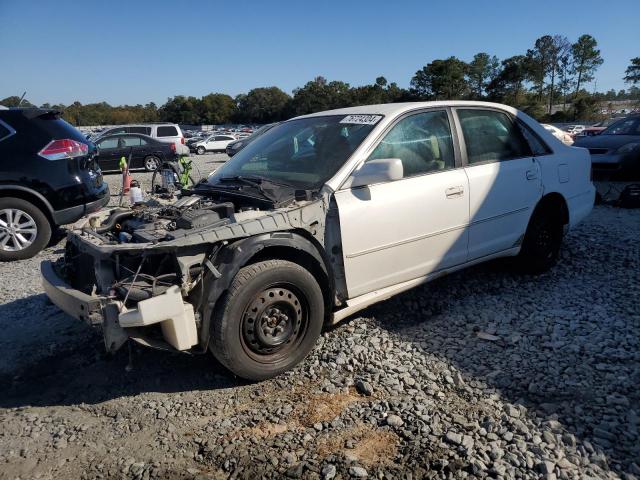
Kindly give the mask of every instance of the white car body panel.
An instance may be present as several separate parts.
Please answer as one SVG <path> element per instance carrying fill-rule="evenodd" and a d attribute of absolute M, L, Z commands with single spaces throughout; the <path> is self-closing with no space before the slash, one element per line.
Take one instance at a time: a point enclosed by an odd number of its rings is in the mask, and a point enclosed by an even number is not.
<path fill-rule="evenodd" d="M 469 204 L 465 195 L 446 197 L 446 188 L 461 187 L 464 193 L 469 190 L 466 176 L 462 168 L 442 172 L 417 176 L 362 188 L 344 189 L 335 194 L 340 213 L 344 263 L 347 273 L 349 298 L 358 295 L 423 276 L 438 270 L 467 262 Z"/>
<path fill-rule="evenodd" d="M 532 157 L 506 161 L 467 166 L 464 168 L 469 180 L 469 198 L 470 210 L 469 233 L 469 260 L 485 256 L 513 247 L 520 241 L 529 221 L 533 209 L 542 195 L 541 175 L 538 162 Z"/>
<path fill-rule="evenodd" d="M 339 211 L 346 282 L 351 310 L 359 309 L 401 291 L 404 285 L 413 285 L 486 259 L 517 254 L 531 216 L 541 198 L 549 194 L 560 194 L 568 207 L 569 227 L 573 227 L 591 211 L 596 190 L 590 180 L 590 156 L 587 150 L 567 146 L 529 116 L 511 107 L 486 102 L 448 101 L 360 106 L 307 115 L 383 115 L 375 128 L 344 165 L 325 185 L 334 192 Z M 484 107 L 505 112 L 521 121 L 547 144 L 553 152 L 540 156 L 467 166 L 365 187 L 350 188 L 350 177 L 362 164 L 380 141 L 389 126 L 406 113 L 436 107 Z M 446 200 L 445 189 L 462 184 L 464 194 L 456 201 Z"/>

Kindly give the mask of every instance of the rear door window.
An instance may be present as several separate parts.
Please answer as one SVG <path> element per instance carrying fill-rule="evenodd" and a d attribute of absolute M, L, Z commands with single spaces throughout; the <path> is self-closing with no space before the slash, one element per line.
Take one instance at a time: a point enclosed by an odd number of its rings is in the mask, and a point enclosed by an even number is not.
<path fill-rule="evenodd" d="M 176 127 L 172 126 L 161 126 L 157 127 L 157 137 L 173 137 L 178 136 L 178 133 Z"/>
<path fill-rule="evenodd" d="M 123 143 L 125 147 L 132 147 L 139 146 L 141 145 L 141 141 L 139 137 L 129 136 L 131 137 L 123 137 Z"/>
<path fill-rule="evenodd" d="M 534 155 L 530 147 L 520 129 L 507 114 L 492 110 L 470 109 L 456 109 L 460 122 L 466 146 L 468 163 L 473 164 L 514 159 Z"/>
<path fill-rule="evenodd" d="M 112 138 L 108 138 L 99 142 L 98 142 L 97 146 L 101 149 L 110 149 L 117 148 L 118 146 L 118 140 L 117 136 Z"/>
<path fill-rule="evenodd" d="M 518 124 L 532 151 L 535 156 L 542 156 L 547 155 L 552 153 L 552 151 L 548 145 L 534 132 L 526 125 L 523 123 L 518 121 Z"/>

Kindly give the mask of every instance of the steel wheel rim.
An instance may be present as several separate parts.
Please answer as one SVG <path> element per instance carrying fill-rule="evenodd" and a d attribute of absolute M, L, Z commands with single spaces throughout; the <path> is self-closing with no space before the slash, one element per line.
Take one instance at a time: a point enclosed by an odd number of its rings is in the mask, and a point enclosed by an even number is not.
<path fill-rule="evenodd" d="M 0 210 L 0 249 L 4 251 L 20 251 L 29 247 L 35 240 L 38 234 L 36 222 L 29 214 L 21 210 L 8 208 Z"/>
<path fill-rule="evenodd" d="M 253 359 L 261 363 L 273 363 L 285 358 L 297 348 L 306 334 L 309 322 L 309 310 L 306 299 L 292 284 L 280 284 L 266 287 L 248 302 L 241 319 L 241 337 L 243 346 L 247 354 Z"/>

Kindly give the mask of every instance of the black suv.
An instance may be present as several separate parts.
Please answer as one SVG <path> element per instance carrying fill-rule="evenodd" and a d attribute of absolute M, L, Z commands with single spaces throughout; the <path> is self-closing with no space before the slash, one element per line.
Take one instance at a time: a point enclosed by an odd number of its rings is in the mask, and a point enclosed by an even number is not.
<path fill-rule="evenodd" d="M 109 187 L 103 180 L 101 172 L 94 160 L 96 149 L 78 130 L 60 118 L 60 112 L 46 109 L 28 108 L 22 109 L 0 109 L 0 262 L 30 258 L 40 251 L 49 243 L 53 226 L 72 223 L 87 214 L 98 210 L 109 201 Z"/>

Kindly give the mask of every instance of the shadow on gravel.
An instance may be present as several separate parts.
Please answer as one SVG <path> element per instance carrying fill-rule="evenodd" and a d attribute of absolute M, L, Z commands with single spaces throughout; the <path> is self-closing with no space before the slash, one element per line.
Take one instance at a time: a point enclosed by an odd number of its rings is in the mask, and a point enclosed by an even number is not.
<path fill-rule="evenodd" d="M 640 370 L 637 353 L 639 345 L 638 326 L 630 314 L 628 294 L 639 286 L 628 284 L 629 275 L 619 275 L 626 268 L 639 268 L 633 257 L 638 248 L 628 248 L 626 254 L 613 250 L 606 244 L 590 243 L 583 237 L 565 247 L 560 264 L 549 273 L 538 277 L 521 276 L 511 272 L 498 262 L 482 265 L 449 276 L 370 308 L 362 315 L 375 317 L 379 326 L 409 342 L 431 362 L 442 361 L 460 371 L 466 383 L 483 389 L 485 393 L 498 393 L 505 402 L 524 405 L 540 430 L 559 432 L 563 430 L 573 435 L 562 437 L 562 443 L 574 443 L 593 459 L 619 473 L 634 473 L 638 452 L 638 417 Z M 494 333 L 500 339 L 493 341 L 479 339 L 478 332 Z M 561 424 L 554 428 L 555 419 Z"/>
<path fill-rule="evenodd" d="M 0 361 L 14 363 L 16 368 L 5 368 L 0 375 L 0 409 L 27 406 L 49 406 L 72 405 L 83 403 L 93 404 L 124 396 L 130 396 L 146 392 L 174 392 L 201 391 L 234 387 L 241 384 L 218 363 L 212 355 L 190 355 L 154 350 L 131 344 L 131 354 L 126 345 L 113 355 L 106 354 L 98 331 L 58 311 L 55 306 L 47 305 L 42 294 L 0 305 L 0 319 L 6 320 L 8 316 L 15 318 L 17 310 L 32 321 L 25 328 L 24 337 L 14 330 L 12 335 L 16 342 L 20 342 L 12 356 L 0 352 Z M 38 332 L 33 329 L 42 325 L 43 332 Z M 34 357 L 28 358 L 32 350 Z"/>

